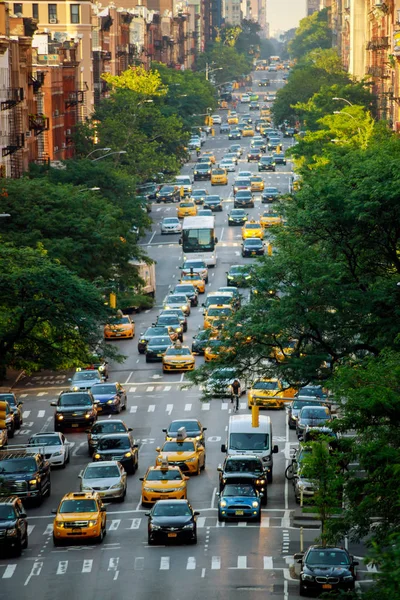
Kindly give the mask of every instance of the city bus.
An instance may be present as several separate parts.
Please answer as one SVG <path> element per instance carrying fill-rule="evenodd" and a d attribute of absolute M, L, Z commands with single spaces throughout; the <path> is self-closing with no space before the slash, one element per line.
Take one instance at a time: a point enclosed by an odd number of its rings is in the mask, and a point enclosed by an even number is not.
<path fill-rule="evenodd" d="M 183 221 L 182 232 L 182 237 L 180 240 L 183 252 L 183 261 L 190 259 L 202 259 L 207 266 L 215 267 L 217 258 L 216 251 L 216 245 L 218 241 L 215 235 L 215 216 L 193 216 L 191 217 L 185 217 Z"/>

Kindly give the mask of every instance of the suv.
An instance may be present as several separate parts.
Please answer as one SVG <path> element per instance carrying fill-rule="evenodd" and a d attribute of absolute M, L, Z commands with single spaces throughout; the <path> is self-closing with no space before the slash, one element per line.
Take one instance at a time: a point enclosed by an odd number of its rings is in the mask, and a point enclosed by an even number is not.
<path fill-rule="evenodd" d="M 20 429 L 23 422 L 22 410 L 22 406 L 23 402 L 22 401 L 18 401 L 14 393 L 0 393 L 0 401 L 4 401 L 8 403 L 10 408 L 14 414 L 14 421 L 15 429 Z"/>
<path fill-rule="evenodd" d="M 356 574 L 355 567 L 359 564 L 344 548 L 334 547 L 310 546 L 305 553 L 296 553 L 293 558 L 301 565 L 299 595 L 304 596 L 316 592 L 332 592 L 337 590 L 350 591 L 354 590 L 355 586 Z"/>
<path fill-rule="evenodd" d="M 20 499 L 15 496 L 5 497 L 0 496 L 0 549 L 7 552 L 9 549 L 15 556 L 21 556 L 22 549 L 26 549 L 28 545 L 28 530 L 27 517 L 24 508 Z"/>
<path fill-rule="evenodd" d="M 42 502 L 44 497 L 50 496 L 51 490 L 50 465 L 38 448 L 22 446 L 11 446 L 0 451 L 0 471 L 2 479 L 2 486 L 8 493 L 17 495 L 20 498 L 34 499 L 39 506 Z"/>
<path fill-rule="evenodd" d="M 51 402 L 51 406 L 56 406 L 56 411 L 54 417 L 54 431 L 63 431 L 67 428 L 86 428 L 94 423 L 97 419 L 97 409 L 94 398 L 91 392 L 89 390 L 85 391 L 62 391 L 57 401 Z"/>
<path fill-rule="evenodd" d="M 219 465 L 217 469 L 219 472 L 219 491 L 221 491 L 230 479 L 238 480 L 243 477 L 243 481 L 250 482 L 254 485 L 258 492 L 263 493 L 262 504 L 267 505 L 267 471 L 264 467 L 261 458 L 255 455 L 241 455 L 227 456 L 223 465 Z"/>

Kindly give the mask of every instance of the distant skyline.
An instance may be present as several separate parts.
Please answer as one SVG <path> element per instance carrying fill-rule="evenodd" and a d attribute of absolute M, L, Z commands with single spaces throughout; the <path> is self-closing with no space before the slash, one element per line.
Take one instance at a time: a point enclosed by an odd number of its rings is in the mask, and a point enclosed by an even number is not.
<path fill-rule="evenodd" d="M 283 32 L 298 26 L 300 19 L 306 16 L 306 0 L 267 0 L 267 20 L 270 25 L 270 34 L 272 38 L 275 31 L 279 31 Z"/>

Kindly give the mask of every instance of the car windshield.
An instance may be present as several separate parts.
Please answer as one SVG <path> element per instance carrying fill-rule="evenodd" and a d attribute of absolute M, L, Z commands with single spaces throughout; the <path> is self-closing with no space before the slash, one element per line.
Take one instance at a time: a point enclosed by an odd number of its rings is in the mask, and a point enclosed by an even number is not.
<path fill-rule="evenodd" d="M 166 193 L 174 191 L 175 188 L 172 186 L 163 186 L 161 190 L 162 193 Z"/>
<path fill-rule="evenodd" d="M 118 392 L 117 388 L 115 384 L 97 384 L 93 386 L 92 386 L 91 390 L 93 394 L 114 394 Z"/>
<path fill-rule="evenodd" d="M 125 425 L 121 422 L 113 422 L 103 421 L 94 425 L 91 430 L 91 433 L 96 435 L 98 434 L 117 433 L 121 432 L 125 433 L 126 429 Z"/>
<path fill-rule="evenodd" d="M 306 407 L 301 410 L 301 418 L 304 419 L 327 419 L 328 417 L 328 409 L 323 407 L 315 407 L 309 406 L 311 407 Z"/>
<path fill-rule="evenodd" d="M 246 246 L 253 247 L 262 247 L 262 240 L 256 239 L 249 239 L 244 242 L 245 247 Z"/>
<path fill-rule="evenodd" d="M 245 229 L 261 229 L 261 225 L 257 223 L 252 223 L 248 224 L 245 224 Z"/>
<path fill-rule="evenodd" d="M 310 550 L 307 556 L 306 561 L 308 565 L 329 565 L 333 566 L 337 565 L 348 566 L 350 563 L 347 555 L 343 551 L 339 551 L 325 550 L 322 549 L 318 550 Z"/>
<path fill-rule="evenodd" d="M 308 406 L 317 406 L 321 404 L 318 400 L 294 400 L 292 407 L 292 409 L 301 410 L 303 407 Z"/>
<path fill-rule="evenodd" d="M 23 458 L 16 458 L 4 460 L 0 461 L 0 474 L 15 473 L 33 473 L 36 471 L 37 467 L 35 459 L 31 457 L 25 457 Z"/>
<path fill-rule="evenodd" d="M 171 356 L 190 356 L 191 354 L 189 348 L 179 348 L 171 347 L 166 351 L 166 355 Z"/>
<path fill-rule="evenodd" d="M 216 308 L 210 308 L 208 311 L 208 316 L 230 316 L 232 312 L 232 311 L 229 307 L 224 308 L 220 308 L 214 307 Z"/>
<path fill-rule="evenodd" d="M 164 224 L 177 224 L 179 223 L 179 219 L 177 218 L 164 218 L 163 221 Z"/>
<path fill-rule="evenodd" d="M 252 198 L 252 196 L 251 192 L 243 191 L 238 191 L 238 192 L 236 196 L 236 200 L 240 199 L 241 198 L 248 199 Z"/>
<path fill-rule="evenodd" d="M 244 210 L 242 209 L 235 209 L 230 212 L 231 216 L 238 217 L 245 217 L 247 216 Z"/>
<path fill-rule="evenodd" d="M 196 189 L 198 190 L 193 190 L 192 195 L 193 196 L 197 197 L 200 196 L 208 195 L 208 192 L 204 189 Z"/>
<path fill-rule="evenodd" d="M 6 520 L 13 520 L 16 518 L 13 506 L 9 505 L 0 505 L 0 519 L 1 521 Z"/>
<path fill-rule="evenodd" d="M 153 516 L 162 517 L 192 516 L 192 513 L 189 507 L 186 503 L 176 503 L 171 504 L 165 503 L 157 503 L 154 507 L 152 512 Z"/>
<path fill-rule="evenodd" d="M 266 189 L 265 187 L 265 191 L 266 195 L 267 193 L 272 194 L 276 194 L 278 193 L 278 189 L 276 188 L 267 187 Z"/>
<path fill-rule="evenodd" d="M 189 421 L 182 420 L 171 423 L 171 424 L 168 431 L 169 433 L 176 432 L 177 432 L 179 428 L 184 427 L 185 427 L 186 431 L 194 432 L 195 431 L 200 431 L 200 427 L 198 423 L 197 422 Z"/>
<path fill-rule="evenodd" d="M 193 285 L 179 285 L 177 290 L 178 291 L 181 293 L 186 294 L 188 293 L 193 294 L 195 291 L 195 289 Z M 192 276 L 190 274 L 186 276 L 188 277 Z"/>
<path fill-rule="evenodd" d="M 240 179 L 235 182 L 235 185 L 238 186 L 250 186 L 251 184 L 250 179 L 244 178 L 246 179 Z"/>
<path fill-rule="evenodd" d="M 187 273 L 182 276 L 182 280 L 187 281 L 196 281 L 200 279 L 200 277 L 198 273 Z M 192 293 L 195 291 L 195 287 L 191 286 L 189 291 Z"/>
<path fill-rule="evenodd" d="M 160 324 L 164 324 L 170 326 L 180 326 L 180 323 L 178 317 L 172 315 L 170 316 L 161 316 L 157 319 Z"/>
<path fill-rule="evenodd" d="M 267 210 L 263 212 L 263 217 L 271 218 L 275 218 L 279 216 L 277 212 L 273 210 Z"/>
<path fill-rule="evenodd" d="M 149 328 L 145 331 L 144 336 L 148 336 L 151 337 L 155 336 L 159 334 L 164 334 L 165 332 L 165 327 L 151 327 L 153 328 Z"/>
<path fill-rule="evenodd" d="M 86 469 L 84 473 L 83 479 L 111 478 L 115 477 L 116 478 L 120 478 L 120 471 L 116 465 L 102 466 L 93 465 L 89 465 Z"/>
<path fill-rule="evenodd" d="M 206 269 L 206 263 L 205 265 L 204 261 L 194 261 L 196 260 L 189 261 L 189 260 L 184 263 L 184 269 L 191 269 L 189 268 L 198 269 Z"/>
<path fill-rule="evenodd" d="M 33 438 L 29 441 L 29 445 L 38 446 L 52 446 L 61 445 L 61 441 L 59 436 L 57 435 L 44 435 L 42 436 L 38 435 Z"/>
<path fill-rule="evenodd" d="M 238 265 L 240 266 L 234 266 L 230 268 L 230 274 L 243 275 L 245 275 L 249 273 L 248 269 L 246 266 L 242 266 Z"/>
<path fill-rule="evenodd" d="M 227 497 L 234 497 L 241 496 L 254 497 L 256 494 L 254 490 L 253 486 L 244 484 L 229 484 L 224 487 L 222 492 L 222 496 Z"/>
<path fill-rule="evenodd" d="M 240 473 L 244 472 L 257 473 L 262 473 L 262 466 L 258 460 L 236 460 L 232 459 L 227 461 L 225 467 L 225 472 L 230 473 Z"/>
<path fill-rule="evenodd" d="M 124 317 L 110 319 L 109 324 L 112 325 L 130 324 L 130 319 L 128 316 L 124 316 Z"/>
<path fill-rule="evenodd" d="M 194 203 L 192 202 L 181 202 L 180 205 L 180 207 L 185 208 L 190 207 L 194 207 Z"/>
<path fill-rule="evenodd" d="M 230 449 L 242 451 L 242 450 L 261 451 L 269 449 L 269 434 L 255 433 L 231 433 L 230 438 Z"/>
<path fill-rule="evenodd" d="M 162 452 L 194 452 L 195 450 L 194 443 L 190 441 L 179 442 L 175 441 L 170 441 L 165 443 L 162 449 Z"/>
<path fill-rule="evenodd" d="M 1 395 L 0 396 L 0 401 L 4 401 L 8 403 L 11 406 L 16 406 L 15 396 L 14 398 L 13 394 L 3 394 Z"/>
<path fill-rule="evenodd" d="M 97 381 L 100 377 L 99 374 L 96 370 L 92 370 L 90 371 L 78 372 L 74 374 L 73 379 L 72 377 L 72 382 L 79 381 L 88 381 L 97 379 Z"/>
<path fill-rule="evenodd" d="M 268 390 L 277 390 L 279 389 L 278 382 L 276 381 L 257 381 L 259 382 L 254 383 L 252 387 L 253 389 Z"/>
<path fill-rule="evenodd" d="M 131 445 L 129 437 L 123 437 L 119 438 L 100 438 L 98 448 L 100 450 L 128 449 L 129 449 Z"/>
<path fill-rule="evenodd" d="M 315 397 L 322 398 L 326 397 L 321 387 L 317 386 L 306 386 L 299 389 L 298 396 L 301 397 Z"/>
<path fill-rule="evenodd" d="M 72 513 L 94 513 L 98 512 L 98 509 L 96 501 L 88 499 L 80 499 L 78 500 L 64 500 L 61 504 L 58 512 L 61 514 Z"/>
<path fill-rule="evenodd" d="M 160 470 L 152 470 L 148 472 L 146 479 L 147 481 L 176 480 L 182 480 L 182 477 L 179 471 L 175 469 Z"/>
<path fill-rule="evenodd" d="M 83 394 L 73 393 L 75 394 L 64 394 L 60 396 L 58 403 L 59 406 L 67 407 L 68 406 L 76 406 L 87 407 L 92 405 L 90 396 Z"/>
<path fill-rule="evenodd" d="M 261 160 L 262 163 L 264 163 L 268 164 L 272 162 L 273 161 L 272 157 L 262 157 Z"/>
<path fill-rule="evenodd" d="M 168 337 L 154 337 L 149 341 L 148 346 L 149 347 L 153 345 L 168 345 L 171 343 L 171 339 Z"/>

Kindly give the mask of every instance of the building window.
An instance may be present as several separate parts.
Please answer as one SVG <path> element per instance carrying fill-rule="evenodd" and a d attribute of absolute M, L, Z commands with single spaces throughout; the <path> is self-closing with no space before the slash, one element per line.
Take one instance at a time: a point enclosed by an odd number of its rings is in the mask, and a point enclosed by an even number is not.
<path fill-rule="evenodd" d="M 32 18 L 38 20 L 39 20 L 39 12 L 38 5 L 39 4 L 36 3 L 32 4 Z"/>
<path fill-rule="evenodd" d="M 57 5 L 55 4 L 48 4 L 48 19 L 49 23 L 57 23 Z"/>
<path fill-rule="evenodd" d="M 21 3 L 14 3 L 13 7 L 14 11 L 14 15 L 21 14 L 23 13 L 23 4 Z"/>
<path fill-rule="evenodd" d="M 79 24 L 80 22 L 80 5 L 78 4 L 71 4 L 70 7 L 70 22 L 73 24 Z"/>

